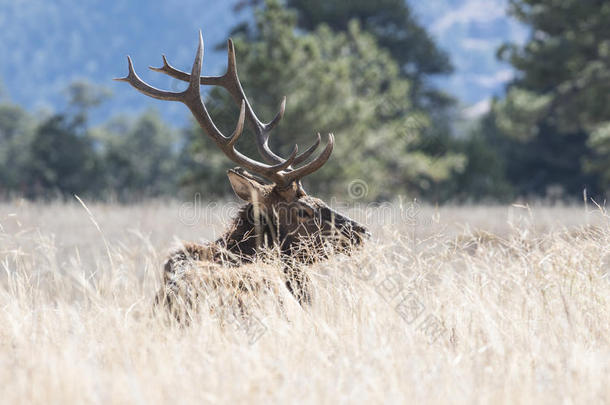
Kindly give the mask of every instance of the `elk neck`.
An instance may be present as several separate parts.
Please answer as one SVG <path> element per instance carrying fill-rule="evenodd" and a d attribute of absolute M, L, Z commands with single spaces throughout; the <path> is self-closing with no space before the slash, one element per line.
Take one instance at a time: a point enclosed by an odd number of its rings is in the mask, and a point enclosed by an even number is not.
<path fill-rule="evenodd" d="M 272 219 L 266 216 L 259 214 L 255 214 L 253 205 L 249 203 L 242 207 L 225 234 L 215 241 L 215 245 L 219 247 L 221 251 L 219 260 L 238 265 L 240 264 L 254 261 L 256 254 L 263 248 L 268 248 L 277 245 L 282 236 L 277 234 L 278 227 L 274 223 Z"/>

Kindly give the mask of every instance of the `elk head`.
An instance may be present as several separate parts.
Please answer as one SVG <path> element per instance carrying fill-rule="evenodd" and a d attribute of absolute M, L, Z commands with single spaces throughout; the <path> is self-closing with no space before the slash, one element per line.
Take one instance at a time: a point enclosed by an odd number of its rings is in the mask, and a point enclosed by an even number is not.
<path fill-rule="evenodd" d="M 301 184 L 301 179 L 321 168 L 330 157 L 334 144 L 334 136 L 329 134 L 327 144 L 318 156 L 306 163 L 321 143 L 320 133 L 312 146 L 299 155 L 297 145 L 286 160 L 271 150 L 268 143 L 270 132 L 282 120 L 286 102 L 285 96 L 276 117 L 268 123 L 261 122 L 254 112 L 245 94 L 237 74 L 234 46 L 232 40 L 228 40 L 228 68 L 223 76 L 201 76 L 204 44 L 200 33 L 196 57 L 190 74 L 172 67 L 163 55 L 163 67 L 151 69 L 189 83 L 188 88 L 182 92 L 170 92 L 157 89 L 142 81 L 135 72 L 132 61 L 128 56 L 129 73 L 126 77 L 114 80 L 125 81 L 144 94 L 157 99 L 182 102 L 188 107 L 199 124 L 225 155 L 241 167 L 228 171 L 228 176 L 235 193 L 249 204 L 244 212 L 248 212 L 254 225 L 263 223 L 275 243 L 289 256 L 297 256 L 294 250 L 304 243 L 309 247 L 318 247 L 315 254 L 320 255 L 324 247 L 329 245 L 341 249 L 360 244 L 369 232 L 360 224 L 333 210 L 321 200 L 307 195 Z M 241 107 L 236 127 L 232 135 L 227 137 L 214 124 L 201 98 L 199 85 L 212 85 L 224 87 Z M 234 148 L 243 131 L 245 119 L 249 122 L 256 136 L 257 149 L 267 163 L 262 163 L 244 155 Z"/>

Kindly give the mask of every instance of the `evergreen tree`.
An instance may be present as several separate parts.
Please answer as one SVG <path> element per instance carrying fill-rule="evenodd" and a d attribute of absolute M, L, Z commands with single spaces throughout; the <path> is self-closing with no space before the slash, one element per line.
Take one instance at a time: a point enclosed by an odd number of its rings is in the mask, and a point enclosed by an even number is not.
<path fill-rule="evenodd" d="M 388 52 L 379 46 L 373 36 L 362 30 L 359 21 L 352 21 L 345 32 L 336 32 L 323 24 L 310 33 L 297 33 L 295 13 L 273 0 L 269 0 L 255 14 L 256 26 L 247 34 L 237 35 L 235 41 L 240 78 L 258 116 L 269 120 L 274 115 L 282 97 L 287 94 L 288 100 L 285 117 L 271 136 L 271 146 L 285 154 L 295 142 L 306 148 L 313 140 L 315 132 L 334 132 L 336 136 L 334 156 L 324 168 L 311 177 L 316 179 L 308 183 L 316 192 L 344 194 L 348 183 L 354 179 L 366 181 L 369 186 L 369 198 L 389 198 L 400 193 L 425 194 L 432 184 L 446 179 L 456 170 L 460 170 L 464 163 L 463 156 L 442 149 L 442 153 L 427 153 L 421 146 L 430 144 L 422 136 L 430 124 L 430 116 L 413 102 L 413 83 L 401 74 L 401 69 Z M 223 130 L 229 132 L 234 127 L 238 108 L 223 90 L 212 89 L 206 102 L 214 118 Z M 251 136 L 245 135 L 237 145 L 248 153 L 255 154 Z M 204 141 L 199 150 L 215 150 L 214 146 L 203 136 Z M 203 170 L 200 179 L 216 177 L 210 170 Z"/>
<path fill-rule="evenodd" d="M 3 102 L 0 107 L 0 197 L 6 197 L 15 194 L 23 194 L 29 186 L 28 182 L 24 175 L 31 161 L 30 152 L 31 144 L 34 132 L 33 118 L 25 111 L 20 107 L 9 102 Z"/>
<path fill-rule="evenodd" d="M 88 137 L 80 133 L 79 125 L 69 118 L 61 114 L 56 114 L 41 122 L 35 132 L 30 151 L 31 161 L 28 168 L 28 180 L 29 184 L 27 196 L 32 197 L 52 197 L 63 196 L 68 197 L 74 194 L 93 196 L 102 188 L 102 177 L 100 167 L 100 162 L 94 150 L 92 140 Z"/>
<path fill-rule="evenodd" d="M 134 120 L 123 117 L 116 118 L 106 125 L 103 130 L 98 130 L 96 136 L 102 141 L 103 149 L 102 153 L 107 179 L 106 183 L 109 190 L 124 199 L 129 199 L 167 195 L 174 195 L 178 192 L 180 184 L 178 173 L 179 169 L 179 157 L 182 146 L 177 136 L 177 132 L 168 127 L 161 119 L 157 111 L 148 110 Z"/>
<path fill-rule="evenodd" d="M 509 138 L 514 153 L 507 161 L 508 178 L 515 183 L 520 193 L 538 192 L 543 193 L 550 187 L 558 185 L 571 195 L 578 195 L 585 187 L 594 192 L 601 193 L 610 187 L 610 166 L 608 162 L 610 147 L 610 23 L 610 2 L 602 0 L 581 1 L 577 0 L 511 0 L 509 11 L 515 18 L 531 27 L 531 37 L 522 47 L 508 43 L 499 50 L 499 56 L 513 65 L 520 72 L 509 88 L 506 98 L 495 105 L 498 129 Z"/>
<path fill-rule="evenodd" d="M 62 196 L 70 198 L 74 194 L 89 196 L 99 196 L 104 187 L 104 176 L 101 163 L 94 140 L 90 135 L 88 123 L 88 111 L 103 102 L 110 94 L 104 89 L 82 81 L 76 82 L 69 86 L 67 91 L 69 100 L 68 109 L 64 112 L 54 114 L 42 120 L 36 127 L 29 150 L 29 157 L 30 161 L 23 175 L 27 178 L 28 187 L 26 195 L 30 197 L 51 197 Z"/>

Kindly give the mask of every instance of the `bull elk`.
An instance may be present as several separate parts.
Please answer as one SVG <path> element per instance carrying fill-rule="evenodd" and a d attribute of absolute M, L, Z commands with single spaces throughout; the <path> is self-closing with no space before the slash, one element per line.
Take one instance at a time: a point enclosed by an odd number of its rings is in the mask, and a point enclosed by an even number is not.
<path fill-rule="evenodd" d="M 128 57 L 128 76 L 116 80 L 127 82 L 141 93 L 156 99 L 182 102 L 188 107 L 201 127 L 227 157 L 240 166 L 228 171 L 228 177 L 235 194 L 247 203 L 239 212 L 227 232 L 214 242 L 207 244 L 186 243 L 171 254 L 164 265 L 163 284 L 161 292 L 157 296 L 157 303 L 163 304 L 172 311 L 186 303 L 190 305 L 206 290 L 230 286 L 244 292 L 251 292 L 266 287 L 265 277 L 250 270 L 263 251 L 274 249 L 280 254 L 286 286 L 301 305 L 311 301 L 310 285 L 303 266 L 324 258 L 337 249 L 348 253 L 368 236 L 366 228 L 353 220 L 333 210 L 321 200 L 308 195 L 302 187 L 301 180 L 322 167 L 330 157 L 334 144 L 334 136 L 329 134 L 327 144 L 318 156 L 306 163 L 321 143 L 319 133 L 313 145 L 299 155 L 296 144 L 288 159 L 284 159 L 272 151 L 268 143 L 270 132 L 282 120 L 286 102 L 285 96 L 276 117 L 267 124 L 259 120 L 245 94 L 237 74 L 235 52 L 232 40 L 228 39 L 228 68 L 223 76 L 201 76 L 204 47 L 200 31 L 197 53 L 190 74 L 172 67 L 163 55 L 163 67 L 151 69 L 188 83 L 188 88 L 182 92 L 170 92 L 157 89 L 142 81 L 135 72 L 131 58 Z M 230 137 L 223 135 L 212 120 L 201 98 L 200 85 L 222 86 L 241 107 L 235 130 Z M 246 156 L 234 148 L 243 131 L 246 118 L 255 134 L 258 151 L 267 164 Z"/>

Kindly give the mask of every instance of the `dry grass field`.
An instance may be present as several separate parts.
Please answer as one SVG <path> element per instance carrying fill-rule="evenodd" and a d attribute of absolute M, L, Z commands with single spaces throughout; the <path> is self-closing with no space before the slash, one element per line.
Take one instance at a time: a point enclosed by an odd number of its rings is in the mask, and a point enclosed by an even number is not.
<path fill-rule="evenodd" d="M 188 212 L 178 203 L 153 202 L 134 206 L 89 204 L 90 215 L 78 202 L 42 204 L 16 201 L 0 205 L 0 403 L 287 403 L 610 403 L 610 221 L 597 207 L 440 207 L 400 206 L 353 209 L 353 216 L 367 223 L 374 236 L 362 251 L 352 257 L 338 256 L 309 270 L 316 286 L 313 306 L 302 309 L 286 295 L 282 314 L 269 305 L 255 311 L 248 319 L 204 311 L 190 327 L 181 327 L 150 311 L 153 297 L 159 287 L 162 261 L 170 248 L 180 240 L 209 241 L 222 232 L 231 208 L 199 207 Z M 272 264 L 260 267 L 271 274 L 279 272 Z"/>

